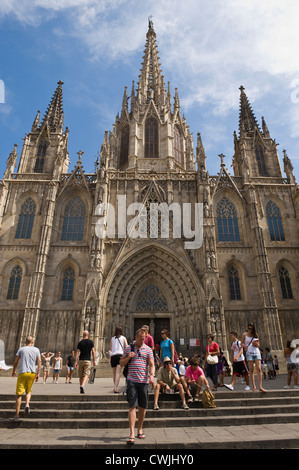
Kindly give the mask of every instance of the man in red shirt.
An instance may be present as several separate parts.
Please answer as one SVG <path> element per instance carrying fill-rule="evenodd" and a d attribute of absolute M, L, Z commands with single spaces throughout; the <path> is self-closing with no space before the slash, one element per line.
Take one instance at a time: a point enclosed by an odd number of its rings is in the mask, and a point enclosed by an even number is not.
<path fill-rule="evenodd" d="M 149 327 L 148 325 L 144 325 L 143 324 L 142 329 L 145 330 L 146 335 L 144 344 L 145 344 L 151 348 L 154 353 L 155 346 L 153 337 L 149 334 Z"/>

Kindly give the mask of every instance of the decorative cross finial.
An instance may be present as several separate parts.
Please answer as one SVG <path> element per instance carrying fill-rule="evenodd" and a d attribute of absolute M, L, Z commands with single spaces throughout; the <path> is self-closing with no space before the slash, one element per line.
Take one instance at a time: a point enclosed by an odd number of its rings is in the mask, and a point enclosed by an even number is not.
<path fill-rule="evenodd" d="M 224 154 L 219 154 L 218 156 L 220 157 L 221 161 L 221 166 L 225 166 L 224 160 L 225 156 Z"/>
<path fill-rule="evenodd" d="M 149 25 L 149 29 L 153 29 L 153 21 L 152 20 L 153 16 L 152 15 L 148 17 Z"/>
<path fill-rule="evenodd" d="M 245 89 L 242 85 L 239 87 L 239 89 L 242 93 Z"/>
<path fill-rule="evenodd" d="M 78 162 L 76 162 L 81 164 L 82 163 L 81 158 L 84 153 L 84 152 L 80 150 L 81 151 L 77 152 L 78 158 Z"/>

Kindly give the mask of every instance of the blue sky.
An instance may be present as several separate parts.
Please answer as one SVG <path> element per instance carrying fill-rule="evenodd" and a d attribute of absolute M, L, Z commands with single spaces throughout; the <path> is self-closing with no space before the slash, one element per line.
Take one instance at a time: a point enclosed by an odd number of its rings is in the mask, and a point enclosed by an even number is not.
<path fill-rule="evenodd" d="M 193 134 L 195 148 L 197 131 L 201 133 L 207 156 L 207 167 L 210 174 L 219 172 L 219 154 L 224 153 L 229 171 L 233 154 L 233 132 L 238 130 L 239 100 L 239 88 L 242 84 L 260 124 L 263 115 L 272 136 L 280 144 L 278 150 L 282 164 L 282 149 L 286 149 L 293 164 L 296 177 L 299 182 L 299 2 L 295 0 L 247 0 L 166 0 L 142 2 L 135 0 L 0 0 L 0 79 L 5 87 L 5 102 L 0 104 L 0 177 L 2 177 L 7 159 L 16 142 L 20 156 L 25 133 L 29 133 L 37 111 L 43 116 L 59 80 L 63 80 L 64 123 L 69 129 L 70 170 L 75 166 L 78 150 L 84 150 L 83 165 L 86 172 L 93 172 L 96 158 L 101 146 L 105 130 L 111 130 L 117 114 L 121 109 L 124 86 L 131 90 L 132 79 L 137 84 L 145 43 L 149 16 L 153 15 L 162 71 L 166 82 L 170 81 L 172 96 L 178 87 L 182 111 Z"/>

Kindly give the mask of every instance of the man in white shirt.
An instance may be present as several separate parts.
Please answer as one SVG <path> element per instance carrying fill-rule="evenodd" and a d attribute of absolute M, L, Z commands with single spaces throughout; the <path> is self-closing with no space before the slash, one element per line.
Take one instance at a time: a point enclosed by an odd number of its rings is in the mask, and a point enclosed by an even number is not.
<path fill-rule="evenodd" d="M 224 384 L 226 388 L 233 391 L 237 376 L 245 377 L 246 384 L 245 391 L 250 390 L 249 384 L 248 371 L 243 352 L 243 347 L 241 346 L 241 342 L 237 338 L 237 332 L 231 332 L 230 335 L 232 341 L 231 346 L 232 356 L 231 358 L 233 366 L 233 374 L 232 381 L 230 385 Z"/>
<path fill-rule="evenodd" d="M 16 377 L 16 369 L 20 360 L 20 366 L 17 383 L 16 392 L 16 415 L 14 419 L 15 421 L 19 421 L 19 415 L 23 393 L 26 393 L 25 415 L 28 415 L 30 411 L 29 405 L 31 397 L 31 391 L 34 380 L 38 381 L 41 368 L 41 355 L 39 349 L 34 346 L 34 340 L 32 336 L 26 336 L 26 346 L 22 347 L 17 351 L 15 360 L 14 362 L 12 376 Z M 36 372 L 36 362 L 39 369 Z"/>

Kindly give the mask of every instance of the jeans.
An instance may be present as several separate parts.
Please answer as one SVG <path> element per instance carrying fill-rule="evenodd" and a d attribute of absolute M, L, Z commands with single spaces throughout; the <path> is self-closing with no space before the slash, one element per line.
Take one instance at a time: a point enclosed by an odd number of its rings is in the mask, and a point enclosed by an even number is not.
<path fill-rule="evenodd" d="M 206 366 L 206 376 L 211 378 L 212 382 L 213 382 L 214 386 L 217 386 L 218 382 L 218 376 L 217 372 L 218 364 L 212 364 L 214 365 L 208 364 Z"/>

